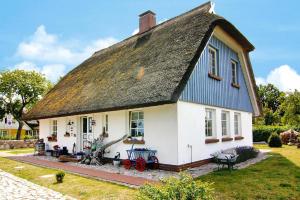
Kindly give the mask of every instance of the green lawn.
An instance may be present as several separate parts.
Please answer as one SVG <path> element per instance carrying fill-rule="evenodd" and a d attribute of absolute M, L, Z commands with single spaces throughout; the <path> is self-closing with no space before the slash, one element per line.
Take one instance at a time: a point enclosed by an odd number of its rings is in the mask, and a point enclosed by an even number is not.
<path fill-rule="evenodd" d="M 213 182 L 217 199 L 223 200 L 238 199 L 281 199 L 300 200 L 300 150 L 293 146 L 285 146 L 282 148 L 273 148 L 269 158 L 261 162 L 244 169 L 231 172 L 225 171 L 214 172 L 196 179 L 199 180 Z M 55 184 L 55 177 L 46 178 L 42 178 L 43 175 L 55 174 L 56 170 L 53 170 L 21 163 L 3 158 L 0 158 L 0 169 L 26 179 L 30 181 L 79 199 L 134 199 L 136 190 L 114 184 L 109 183 L 86 178 L 66 173 L 65 182 L 61 184 Z M 265 145 L 258 145 L 257 148 L 263 149 L 270 148 Z M 22 169 L 14 168 L 19 166 L 25 166 Z"/>
<path fill-rule="evenodd" d="M 4 158 L 0 158 L 0 169 L 15 175 L 22 178 L 26 179 L 34 183 L 50 188 L 54 190 L 73 197 L 79 199 L 88 199 L 92 200 L 105 199 L 125 199 L 123 200 L 132 199 L 133 194 L 135 194 L 136 190 L 127 187 L 105 182 L 87 178 L 67 173 L 65 177 L 64 182 L 60 184 L 56 184 L 55 177 L 40 177 L 42 176 L 53 175 L 58 171 L 56 170 L 39 167 L 14 161 Z M 24 168 L 18 168 L 22 166 Z"/>
<path fill-rule="evenodd" d="M 5 150 L 1 150 L 1 152 L 4 152 L 16 155 L 18 154 L 33 153 L 34 153 L 34 148 L 21 148 L 19 149 L 15 149 Z"/>
<path fill-rule="evenodd" d="M 232 172 L 225 171 L 215 172 L 199 178 L 199 180 L 213 182 L 216 194 L 218 199 L 285 199 L 300 199 L 300 150 L 295 147 L 285 146 L 282 148 L 272 148 L 271 156 L 265 160 L 259 163 L 242 170 L 236 170 Z M 258 148 L 270 148 L 265 145 L 255 146 Z"/>

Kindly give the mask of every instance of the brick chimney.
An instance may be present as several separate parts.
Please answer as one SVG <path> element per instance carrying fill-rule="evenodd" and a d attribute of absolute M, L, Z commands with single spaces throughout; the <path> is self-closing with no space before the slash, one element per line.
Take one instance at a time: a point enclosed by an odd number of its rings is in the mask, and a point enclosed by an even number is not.
<path fill-rule="evenodd" d="M 156 25 L 156 19 L 155 15 L 156 15 L 155 13 L 149 10 L 139 15 L 139 33 L 142 33 L 147 31 Z"/>

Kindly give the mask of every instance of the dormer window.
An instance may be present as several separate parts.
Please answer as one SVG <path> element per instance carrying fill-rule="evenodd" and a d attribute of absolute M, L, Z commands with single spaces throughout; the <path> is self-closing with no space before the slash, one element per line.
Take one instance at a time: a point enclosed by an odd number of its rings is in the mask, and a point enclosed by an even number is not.
<path fill-rule="evenodd" d="M 238 70 L 237 72 L 238 68 L 238 63 L 236 61 L 232 60 L 231 61 L 231 72 L 232 78 L 231 83 L 233 87 L 239 88 L 238 79 Z"/>
<path fill-rule="evenodd" d="M 218 53 L 217 49 L 211 46 L 209 46 L 209 61 L 210 73 L 215 76 L 219 76 L 218 58 Z"/>
<path fill-rule="evenodd" d="M 232 83 L 237 84 L 238 84 L 237 77 L 237 62 L 233 60 L 231 60 L 232 75 Z"/>

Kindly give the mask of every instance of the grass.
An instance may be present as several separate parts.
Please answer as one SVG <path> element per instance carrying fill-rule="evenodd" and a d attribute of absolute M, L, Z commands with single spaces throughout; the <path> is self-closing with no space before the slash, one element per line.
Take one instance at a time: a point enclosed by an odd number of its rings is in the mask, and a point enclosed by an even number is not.
<path fill-rule="evenodd" d="M 57 170 L 40 167 L 35 166 L 14 161 L 4 158 L 0 158 L 0 169 L 12 174 L 30 181 L 39 185 L 41 185 L 75 198 L 80 199 L 88 199 L 92 200 L 105 199 L 125 199 L 123 200 L 132 199 L 136 191 L 136 190 L 127 187 L 105 182 L 87 178 L 68 173 L 67 172 L 63 183 L 57 184 L 54 175 L 59 171 Z M 46 175 L 53 175 L 52 177 L 42 178 Z M 14 168 L 22 166 L 24 168 Z"/>
<path fill-rule="evenodd" d="M 4 150 L 1 150 L 1 152 L 3 152 L 13 154 L 15 155 L 20 154 L 30 153 L 34 153 L 34 148 L 21 148 L 19 149 Z"/>
<path fill-rule="evenodd" d="M 223 200 L 244 199 L 255 199 L 300 200 L 300 150 L 293 146 L 284 146 L 281 148 L 270 148 L 265 145 L 255 145 L 260 149 L 271 149 L 270 157 L 263 161 L 244 169 L 232 171 L 234 172 L 222 171 L 214 172 L 204 176 L 197 178 L 197 180 L 213 182 L 217 199 Z M 55 174 L 57 170 L 38 167 L 10 160 L 4 158 L 0 158 L 0 168 L 10 173 L 35 183 L 79 199 L 134 199 L 136 190 L 114 184 L 95 180 L 74 175 L 67 173 L 63 184 L 55 184 L 55 177 L 47 178 L 40 178 L 44 175 Z M 25 166 L 21 169 L 16 169 L 17 166 Z"/>
<path fill-rule="evenodd" d="M 270 153 L 270 157 L 263 161 L 247 168 L 246 169 L 236 170 L 232 172 L 224 171 L 214 172 L 202 177 L 198 178 L 198 180 L 213 182 L 216 194 L 218 199 L 271 199 L 286 199 L 295 200 L 300 199 L 300 150 L 295 147 L 285 146 L 282 148 L 272 148 L 272 153 Z M 270 149 L 265 145 L 255 146 L 258 148 Z"/>

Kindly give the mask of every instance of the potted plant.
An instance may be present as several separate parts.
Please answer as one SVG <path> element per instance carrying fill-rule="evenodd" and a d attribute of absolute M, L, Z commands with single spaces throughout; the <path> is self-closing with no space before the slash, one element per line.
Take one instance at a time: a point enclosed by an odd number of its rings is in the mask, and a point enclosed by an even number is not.
<path fill-rule="evenodd" d="M 57 183 L 62 183 L 65 175 L 65 172 L 61 171 L 57 173 L 56 174 L 56 179 Z"/>
<path fill-rule="evenodd" d="M 117 153 L 113 160 L 113 165 L 117 167 L 121 166 L 120 165 L 121 160 L 120 159 L 120 152 L 117 152 Z"/>
<path fill-rule="evenodd" d="M 64 135 L 64 137 L 70 137 L 70 133 L 68 132 L 67 131 Z"/>
<path fill-rule="evenodd" d="M 47 137 L 48 141 L 51 142 L 56 142 L 57 140 L 57 136 L 52 134 L 52 135 Z"/>

